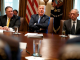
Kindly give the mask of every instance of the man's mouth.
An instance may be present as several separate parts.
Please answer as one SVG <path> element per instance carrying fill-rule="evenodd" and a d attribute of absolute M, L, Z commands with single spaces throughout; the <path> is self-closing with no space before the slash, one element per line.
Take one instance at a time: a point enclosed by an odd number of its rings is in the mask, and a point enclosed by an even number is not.
<path fill-rule="evenodd" d="M 43 13 L 42 10 L 41 13 Z"/>

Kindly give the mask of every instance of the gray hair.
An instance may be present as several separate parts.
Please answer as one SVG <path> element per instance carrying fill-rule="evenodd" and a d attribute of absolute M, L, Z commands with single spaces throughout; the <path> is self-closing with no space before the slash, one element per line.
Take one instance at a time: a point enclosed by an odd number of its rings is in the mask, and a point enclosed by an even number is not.
<path fill-rule="evenodd" d="M 77 9 L 73 9 L 70 11 L 75 10 L 76 10 L 76 13 L 79 14 L 79 11 Z"/>

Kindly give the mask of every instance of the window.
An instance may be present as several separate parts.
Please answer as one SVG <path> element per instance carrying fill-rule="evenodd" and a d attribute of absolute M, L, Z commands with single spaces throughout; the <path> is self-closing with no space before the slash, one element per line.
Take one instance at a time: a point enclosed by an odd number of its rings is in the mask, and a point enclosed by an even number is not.
<path fill-rule="evenodd" d="M 74 6 L 73 8 L 76 9 L 78 9 L 80 15 L 80 0 L 73 0 L 75 1 Z M 80 21 L 80 16 L 78 18 Z"/>
<path fill-rule="evenodd" d="M 13 0 L 5 0 L 5 7 L 8 6 L 14 7 L 13 6 Z"/>
<path fill-rule="evenodd" d="M 14 9 L 19 10 L 19 0 L 4 0 L 4 13 L 5 11 L 5 7 L 7 6 L 11 6 L 13 9 L 14 11 Z"/>

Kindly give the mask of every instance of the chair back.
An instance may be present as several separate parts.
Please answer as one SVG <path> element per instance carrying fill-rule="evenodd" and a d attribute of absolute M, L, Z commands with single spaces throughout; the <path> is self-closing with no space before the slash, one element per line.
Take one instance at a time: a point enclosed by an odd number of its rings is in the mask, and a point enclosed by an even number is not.
<path fill-rule="evenodd" d="M 19 28 L 20 29 L 18 30 L 23 32 L 28 30 L 28 27 L 26 19 L 24 17 L 20 17 L 20 21 L 21 23 Z"/>
<path fill-rule="evenodd" d="M 60 29 L 59 34 L 62 34 L 62 30 L 63 26 L 65 20 L 60 20 Z"/>
<path fill-rule="evenodd" d="M 48 33 L 53 33 L 53 22 L 54 18 L 52 17 L 50 17 L 50 23 L 48 27 Z"/>
<path fill-rule="evenodd" d="M 20 17 L 20 24 L 21 22 L 19 29 L 19 31 L 23 31 L 24 19 L 23 17 Z"/>

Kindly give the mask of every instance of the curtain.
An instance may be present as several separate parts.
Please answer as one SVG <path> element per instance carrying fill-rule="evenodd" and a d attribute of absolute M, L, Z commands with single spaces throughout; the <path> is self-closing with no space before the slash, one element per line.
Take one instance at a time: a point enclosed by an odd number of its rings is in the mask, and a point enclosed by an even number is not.
<path fill-rule="evenodd" d="M 24 27 L 23 31 L 28 31 L 28 24 L 25 17 L 26 17 L 26 12 L 27 0 L 19 0 L 19 15 L 17 15 L 24 18 L 24 24 L 23 29 Z"/>
<path fill-rule="evenodd" d="M 69 19 L 68 15 L 71 10 L 72 8 L 73 10 L 73 0 L 63 0 L 63 19 L 65 20 Z"/>
<path fill-rule="evenodd" d="M 1 0 L 1 15 L 4 15 L 5 13 L 4 2 L 4 0 Z"/>

